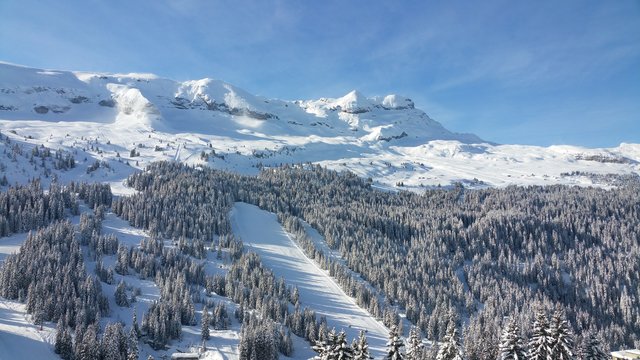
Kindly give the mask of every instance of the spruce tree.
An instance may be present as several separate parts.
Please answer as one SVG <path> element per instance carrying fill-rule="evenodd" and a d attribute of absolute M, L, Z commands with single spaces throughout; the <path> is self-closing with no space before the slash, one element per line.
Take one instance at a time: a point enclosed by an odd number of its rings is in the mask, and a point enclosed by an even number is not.
<path fill-rule="evenodd" d="M 136 336 L 139 338 L 141 335 L 140 329 L 137 318 L 137 312 L 135 308 L 133 312 L 132 323 L 132 328 L 135 332 Z"/>
<path fill-rule="evenodd" d="M 411 328 L 407 342 L 407 347 L 406 360 L 423 360 L 423 348 L 422 339 L 420 334 L 420 330 L 415 326 Z"/>
<path fill-rule="evenodd" d="M 603 351 L 601 343 L 597 336 L 593 332 L 589 332 L 584 336 L 580 351 L 581 354 L 580 359 L 583 360 L 609 360 L 610 356 Z"/>
<path fill-rule="evenodd" d="M 384 359 L 391 360 L 401 360 L 405 358 L 404 354 L 401 349 L 404 345 L 403 341 L 399 335 L 396 326 L 392 326 L 389 333 L 389 339 L 387 343 L 387 353 Z"/>
<path fill-rule="evenodd" d="M 62 317 L 57 321 L 56 334 L 54 348 L 54 352 L 57 354 L 61 354 L 61 351 L 63 339 L 63 334 L 65 326 L 64 326 Z"/>
<path fill-rule="evenodd" d="M 354 351 L 354 360 L 369 360 L 374 358 L 369 354 L 369 347 L 364 330 L 361 330 L 357 341 L 354 347 L 353 345 Z"/>
<path fill-rule="evenodd" d="M 523 340 L 521 336 L 519 327 L 515 318 L 511 318 L 503 330 L 499 347 L 499 360 L 525 360 L 526 356 Z"/>
<path fill-rule="evenodd" d="M 128 335 L 127 342 L 127 360 L 138 360 L 139 356 L 138 341 L 138 336 L 136 331 L 134 327 L 132 327 Z"/>
<path fill-rule="evenodd" d="M 206 306 L 203 309 L 202 314 L 201 335 L 201 340 L 205 341 L 210 339 L 210 334 L 209 325 L 210 319 L 208 310 Z"/>
<path fill-rule="evenodd" d="M 325 337 L 325 339 L 318 339 L 312 347 L 312 350 L 318 354 L 312 359 L 317 360 L 324 360 L 335 359 L 334 355 L 335 355 L 334 351 L 336 343 L 337 336 L 333 328 Z"/>
<path fill-rule="evenodd" d="M 559 310 L 554 312 L 551 320 L 550 329 L 550 333 L 552 341 L 551 356 L 554 360 L 568 360 L 574 358 L 573 349 L 574 344 L 573 335 L 569 327 L 569 323 L 566 319 L 563 311 Z"/>
<path fill-rule="evenodd" d="M 442 343 L 436 356 L 436 360 L 462 360 L 462 356 L 460 342 L 457 331 L 456 321 L 454 316 L 450 315 L 448 324 L 446 332 Z"/>
<path fill-rule="evenodd" d="M 551 347 L 553 340 L 551 336 L 547 317 L 543 310 L 538 310 L 536 313 L 532 329 L 532 334 L 528 345 L 529 349 L 528 358 L 530 360 L 547 360 L 551 353 Z"/>
<path fill-rule="evenodd" d="M 334 348 L 335 360 L 349 360 L 353 359 L 353 349 L 349 345 L 346 338 L 346 334 L 342 329 L 336 338 L 336 342 Z"/>

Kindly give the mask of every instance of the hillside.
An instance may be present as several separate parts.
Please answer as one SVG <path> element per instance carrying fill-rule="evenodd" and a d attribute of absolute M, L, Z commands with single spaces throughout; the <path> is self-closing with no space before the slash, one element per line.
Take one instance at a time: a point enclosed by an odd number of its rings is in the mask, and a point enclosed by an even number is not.
<path fill-rule="evenodd" d="M 318 100 L 286 101 L 259 97 L 220 80 L 206 79 L 179 82 L 147 74 L 107 74 L 37 69 L 0 63 L 0 130 L 12 140 L 24 144 L 28 150 L 37 145 L 68 151 L 82 167 L 72 178 L 119 182 L 134 170 L 157 160 L 172 160 L 247 173 L 256 173 L 259 167 L 289 163 L 312 162 L 337 170 L 349 170 L 363 177 L 371 177 L 376 185 L 385 188 L 417 189 L 460 182 L 470 187 L 543 184 L 612 185 L 606 174 L 637 174 L 640 169 L 640 144 L 625 144 L 607 149 L 590 149 L 573 146 L 557 146 L 545 147 L 491 144 L 474 135 L 451 132 L 417 108 L 409 98 L 396 95 L 369 98 L 355 90 L 339 98 L 323 98 Z M 3 161 L 8 182 L 22 181 L 39 174 L 21 163 Z M 106 174 L 83 174 L 95 160 L 103 161 L 112 169 Z"/>

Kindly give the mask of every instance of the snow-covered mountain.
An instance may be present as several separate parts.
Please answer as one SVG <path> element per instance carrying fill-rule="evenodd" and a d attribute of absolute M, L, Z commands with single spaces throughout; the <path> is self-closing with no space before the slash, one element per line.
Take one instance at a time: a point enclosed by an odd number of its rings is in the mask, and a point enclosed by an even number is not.
<path fill-rule="evenodd" d="M 140 168 L 150 161 L 170 159 L 243 172 L 255 172 L 258 167 L 284 163 L 313 162 L 337 169 L 347 169 L 372 179 L 382 187 L 402 186 L 415 188 L 463 182 L 473 186 L 498 186 L 510 184 L 597 183 L 603 179 L 590 174 L 634 174 L 640 171 L 640 144 L 626 144 L 610 149 L 591 149 L 569 146 L 541 147 L 491 144 L 474 135 L 451 132 L 416 107 L 409 98 L 396 95 L 369 98 L 354 90 L 341 98 L 298 101 L 283 101 L 256 96 L 223 81 L 207 79 L 180 82 L 146 74 L 111 74 L 45 70 L 0 63 L 0 131 L 29 147 L 39 145 L 72 152 L 80 165 L 73 177 L 98 177 L 102 180 L 119 180 L 132 171 L 126 164 Z M 4 167 L 9 181 L 17 181 L 38 175 L 18 162 L 5 162 Z M 109 170 L 85 173 L 95 159 L 105 161 Z"/>

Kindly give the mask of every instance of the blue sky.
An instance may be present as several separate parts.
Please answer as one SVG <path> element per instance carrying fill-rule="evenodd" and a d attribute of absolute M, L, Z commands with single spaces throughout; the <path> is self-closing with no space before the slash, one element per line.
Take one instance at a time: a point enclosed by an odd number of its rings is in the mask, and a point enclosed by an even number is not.
<path fill-rule="evenodd" d="M 473 133 L 494 142 L 545 145 L 561 143 L 591 146 L 615 146 L 621 142 L 640 142 L 640 0 L 594 1 L 322 1 L 281 1 L 109 0 L 58 1 L 2 0 L 0 4 L 0 60 L 31 66 L 56 69 L 119 72 L 148 72 L 180 80 L 207 77 L 222 79 L 255 94 L 290 100 L 340 96 L 355 88 L 369 96 L 397 93 L 413 98 L 417 106 L 452 130 Z"/>

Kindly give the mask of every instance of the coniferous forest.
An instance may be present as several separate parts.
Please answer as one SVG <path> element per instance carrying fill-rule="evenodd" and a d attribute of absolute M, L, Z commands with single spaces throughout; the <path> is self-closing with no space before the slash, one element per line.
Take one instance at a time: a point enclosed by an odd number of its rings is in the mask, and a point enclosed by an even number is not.
<path fill-rule="evenodd" d="M 181 336 L 179 327 L 202 322 L 202 339 L 209 335 L 209 326 L 224 329 L 231 315 L 243 323 L 239 355 L 244 359 L 269 359 L 292 354 L 291 333 L 311 341 L 320 359 L 345 358 L 368 359 L 366 336 L 349 340 L 338 330 L 328 328 L 311 309 L 301 308 L 294 289 L 276 277 L 232 235 L 228 212 L 236 201 L 246 202 L 277 214 L 285 229 L 294 234 L 304 251 L 330 272 L 359 305 L 383 321 L 391 329 L 388 358 L 427 359 L 603 359 L 607 350 L 640 345 L 640 184 L 632 178 L 613 190 L 559 186 L 469 190 L 461 186 L 418 193 L 374 191 L 369 180 L 308 165 L 263 169 L 258 176 L 247 176 L 163 161 L 129 177 L 128 184 L 138 192 L 128 197 L 113 198 L 107 185 L 54 185 L 44 192 L 37 182 L 0 193 L 0 236 L 34 229 L 18 253 L 7 258 L 0 269 L 0 296 L 25 302 L 35 321 L 58 321 L 60 347 L 55 346 L 63 358 L 97 358 L 86 354 L 95 343 L 99 358 L 115 358 L 137 354 L 138 339 L 158 348 Z M 110 311 L 100 289 L 100 282 L 113 284 L 113 271 L 122 274 L 130 271 L 155 282 L 160 289 L 160 299 L 142 318 L 141 326 L 128 333 L 117 323 L 101 329 L 95 323 Z M 118 239 L 100 234 L 101 216 L 107 209 L 152 235 L 135 249 L 118 243 Z M 231 255 L 232 263 L 226 275 L 207 275 L 197 259 L 204 258 L 205 246 L 214 240 Z M 305 238 L 302 221 L 316 229 L 344 261 L 335 261 Z M 82 260 L 82 248 L 97 262 L 104 253 L 118 256 L 115 269 L 96 266 L 95 275 L 86 273 Z M 196 294 L 198 288 L 230 298 L 238 307 L 234 314 Z M 82 216 L 77 226 L 64 221 L 65 214 L 78 214 L 78 204 L 82 199 L 95 213 Z M 123 282 L 115 293 L 117 306 L 128 306 L 131 302 Z M 403 313 L 414 326 L 403 339 L 398 314 Z M 421 337 L 439 342 L 439 346 L 423 349 Z M 194 303 L 206 304 L 202 317 L 195 316 Z M 166 248 L 159 239 L 173 239 L 179 246 Z"/>

